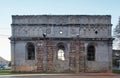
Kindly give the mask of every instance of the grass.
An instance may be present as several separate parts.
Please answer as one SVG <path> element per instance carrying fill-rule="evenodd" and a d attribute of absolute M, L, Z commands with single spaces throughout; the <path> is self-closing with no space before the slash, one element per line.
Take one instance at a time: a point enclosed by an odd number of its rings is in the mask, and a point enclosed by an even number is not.
<path fill-rule="evenodd" d="M 118 74 L 120 74 L 120 70 L 114 70 L 111 72 Z"/>
<path fill-rule="evenodd" d="M 20 72 L 12 72 L 11 69 L 7 69 L 3 70 L 0 70 L 0 75 L 7 75 L 20 74 L 35 74 L 37 73 L 28 72 L 24 73 Z M 120 70 L 114 70 L 111 72 L 118 74 L 120 74 Z M 48 74 L 53 74 L 53 73 L 45 73 Z M 54 73 L 54 75 L 55 74 L 57 73 Z M 59 74 L 58 72 L 57 74 Z"/>
<path fill-rule="evenodd" d="M 0 70 L 0 75 L 7 75 L 12 73 L 10 69 L 5 69 L 7 70 Z"/>

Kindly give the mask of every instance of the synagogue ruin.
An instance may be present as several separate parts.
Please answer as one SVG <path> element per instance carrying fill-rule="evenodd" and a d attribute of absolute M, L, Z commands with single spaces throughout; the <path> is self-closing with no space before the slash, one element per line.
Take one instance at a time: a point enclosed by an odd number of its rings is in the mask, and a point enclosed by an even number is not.
<path fill-rule="evenodd" d="M 12 36 L 10 37 L 11 43 L 12 71 L 21 72 L 79 72 L 110 72 L 112 69 L 112 41 L 111 30 L 112 26 L 111 21 L 111 16 L 109 15 L 13 15 L 12 18 L 12 22 L 11 26 L 12 30 Z"/>

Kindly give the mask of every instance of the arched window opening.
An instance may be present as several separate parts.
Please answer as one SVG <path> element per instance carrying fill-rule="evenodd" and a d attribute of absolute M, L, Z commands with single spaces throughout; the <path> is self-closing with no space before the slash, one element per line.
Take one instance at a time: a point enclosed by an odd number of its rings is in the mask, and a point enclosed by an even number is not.
<path fill-rule="evenodd" d="M 91 46 L 88 46 L 87 51 L 87 60 L 90 61 L 94 61 L 95 59 L 95 47 L 93 45 L 89 45 Z"/>
<path fill-rule="evenodd" d="M 34 60 L 35 58 L 35 48 L 33 44 L 32 43 L 28 43 L 27 46 L 27 59 L 30 60 Z"/>
<path fill-rule="evenodd" d="M 58 55 L 58 60 L 60 60 L 64 61 L 65 59 L 65 54 L 64 50 L 65 52 L 65 47 L 63 45 L 59 45 L 58 48 L 58 53 L 57 57 Z"/>

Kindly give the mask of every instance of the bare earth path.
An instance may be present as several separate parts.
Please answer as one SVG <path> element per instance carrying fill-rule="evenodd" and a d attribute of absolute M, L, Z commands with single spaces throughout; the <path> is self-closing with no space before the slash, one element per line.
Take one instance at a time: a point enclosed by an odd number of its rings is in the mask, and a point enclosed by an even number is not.
<path fill-rule="evenodd" d="M 23 74 L 19 75 L 4 75 L 2 76 L 1 74 L 0 78 L 120 78 L 120 75 L 114 74 Z"/>

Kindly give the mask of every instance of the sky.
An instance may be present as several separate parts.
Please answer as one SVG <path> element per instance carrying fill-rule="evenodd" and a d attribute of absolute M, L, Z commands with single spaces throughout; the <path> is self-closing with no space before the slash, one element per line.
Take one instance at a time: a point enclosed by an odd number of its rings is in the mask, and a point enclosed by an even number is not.
<path fill-rule="evenodd" d="M 112 16 L 111 23 L 113 24 L 113 28 L 118 24 L 118 20 L 120 15 L 120 0 L 0 0 L 0 56 L 10 61 L 11 59 L 11 55 L 10 40 L 8 39 L 11 35 L 11 24 L 12 22 L 11 15 L 43 15 L 47 14 L 54 15 L 74 15 L 78 14 L 79 15 L 110 15 Z"/>

